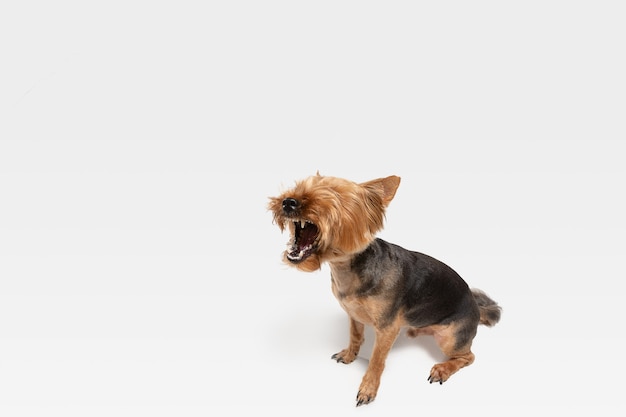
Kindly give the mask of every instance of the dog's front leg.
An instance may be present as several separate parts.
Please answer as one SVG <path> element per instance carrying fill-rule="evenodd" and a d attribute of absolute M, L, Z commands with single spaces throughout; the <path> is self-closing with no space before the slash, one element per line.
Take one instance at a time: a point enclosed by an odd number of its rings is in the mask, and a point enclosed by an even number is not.
<path fill-rule="evenodd" d="M 367 370 L 362 380 L 357 397 L 357 407 L 361 405 L 370 403 L 375 399 L 387 356 L 397 337 L 400 329 L 395 326 L 389 326 L 383 329 L 375 329 L 376 338 L 373 350 Z"/>
<path fill-rule="evenodd" d="M 364 340 L 364 325 L 350 317 L 350 339 L 348 348 L 345 349 L 333 355 L 332 359 L 345 364 L 349 364 L 355 360 L 357 356 L 361 346 Z"/>

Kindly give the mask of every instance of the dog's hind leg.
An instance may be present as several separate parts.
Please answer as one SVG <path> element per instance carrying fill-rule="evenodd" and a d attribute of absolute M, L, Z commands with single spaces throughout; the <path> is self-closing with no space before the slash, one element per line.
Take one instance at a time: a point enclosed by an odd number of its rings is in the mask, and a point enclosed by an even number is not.
<path fill-rule="evenodd" d="M 436 364 L 432 367 L 428 379 L 429 383 L 438 382 L 441 384 L 447 380 L 460 369 L 473 363 L 475 357 L 471 350 L 471 346 L 473 339 L 476 334 L 476 325 L 468 323 L 458 323 L 442 326 L 432 326 L 433 335 L 438 345 L 442 351 L 449 359 L 444 362 Z"/>

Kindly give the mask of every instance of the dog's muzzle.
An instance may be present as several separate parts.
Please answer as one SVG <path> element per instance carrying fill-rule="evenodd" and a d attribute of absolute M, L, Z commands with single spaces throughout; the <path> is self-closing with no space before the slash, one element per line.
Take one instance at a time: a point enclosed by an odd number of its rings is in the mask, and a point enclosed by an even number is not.
<path fill-rule="evenodd" d="M 282 210 L 286 218 L 285 220 L 293 223 L 293 235 L 286 252 L 286 256 L 289 261 L 293 263 L 298 263 L 303 261 L 316 251 L 319 231 L 316 225 L 307 219 L 301 217 L 301 202 L 294 198 L 289 197 L 282 200 Z"/>

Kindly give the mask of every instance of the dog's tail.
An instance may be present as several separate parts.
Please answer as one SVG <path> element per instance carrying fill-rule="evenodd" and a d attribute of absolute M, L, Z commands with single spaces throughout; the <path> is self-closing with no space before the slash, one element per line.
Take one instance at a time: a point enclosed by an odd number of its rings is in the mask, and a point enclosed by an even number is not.
<path fill-rule="evenodd" d="M 501 307 L 493 300 L 482 291 L 477 289 L 471 289 L 472 293 L 475 300 L 479 308 L 480 316 L 480 324 L 482 324 L 490 327 L 494 325 L 499 322 L 501 315 Z"/>

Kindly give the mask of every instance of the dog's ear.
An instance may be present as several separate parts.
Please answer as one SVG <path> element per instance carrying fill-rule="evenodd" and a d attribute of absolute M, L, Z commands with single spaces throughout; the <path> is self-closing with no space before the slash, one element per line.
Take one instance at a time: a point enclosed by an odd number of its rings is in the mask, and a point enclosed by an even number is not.
<path fill-rule="evenodd" d="M 361 185 L 375 190 L 381 196 L 384 206 L 388 206 L 391 201 L 394 197 L 399 186 L 401 178 L 395 175 L 384 178 L 381 178 L 369 181 L 361 184 Z"/>

